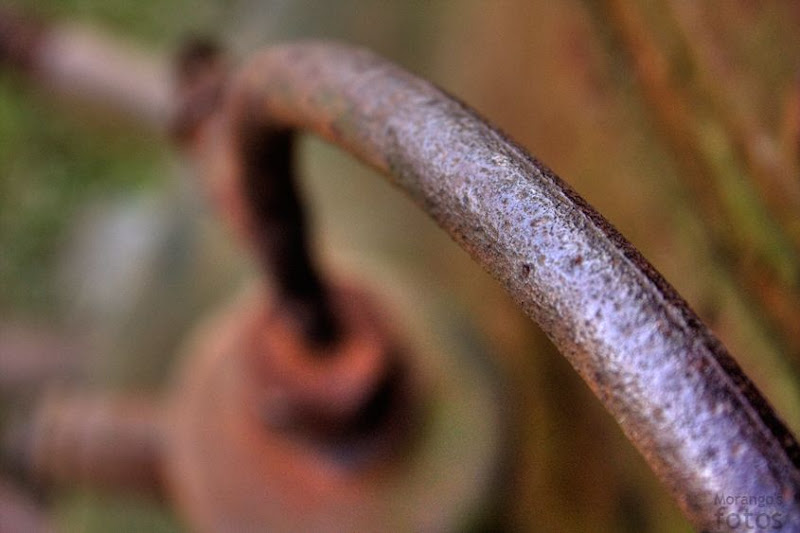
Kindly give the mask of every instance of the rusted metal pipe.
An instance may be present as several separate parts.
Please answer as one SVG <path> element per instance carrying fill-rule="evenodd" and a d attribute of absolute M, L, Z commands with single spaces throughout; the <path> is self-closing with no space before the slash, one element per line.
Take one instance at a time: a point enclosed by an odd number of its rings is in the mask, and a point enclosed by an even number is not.
<path fill-rule="evenodd" d="M 93 109 L 99 109 L 151 128 L 166 132 L 173 119 L 175 105 L 170 64 L 146 53 L 124 41 L 83 26 L 60 23 L 52 24 L 34 17 L 23 16 L 8 8 L 0 8 L 0 66 L 7 64 L 33 78 L 38 86 L 57 98 Z"/>
<path fill-rule="evenodd" d="M 3 451 L 14 468 L 27 482 L 53 484 L 73 483 L 156 494 L 161 494 L 160 466 L 163 431 L 159 409 L 155 401 L 146 398 L 97 396 L 56 393 L 50 394 L 38 403 L 29 420 L 14 426 L 8 434 Z"/>
<path fill-rule="evenodd" d="M 235 135 L 235 125 L 253 119 L 282 128 L 306 129 L 321 135 L 385 174 L 405 191 L 487 270 L 500 281 L 530 317 L 537 321 L 609 410 L 697 527 L 704 529 L 728 529 L 725 497 L 739 495 L 768 498 L 773 503 L 764 510 L 780 522 L 800 529 L 800 450 L 795 439 L 712 333 L 654 268 L 601 216 L 556 175 L 464 106 L 438 89 L 369 52 L 330 43 L 307 43 L 274 47 L 255 56 L 241 70 L 230 87 L 225 110 L 230 117 L 228 135 Z"/>

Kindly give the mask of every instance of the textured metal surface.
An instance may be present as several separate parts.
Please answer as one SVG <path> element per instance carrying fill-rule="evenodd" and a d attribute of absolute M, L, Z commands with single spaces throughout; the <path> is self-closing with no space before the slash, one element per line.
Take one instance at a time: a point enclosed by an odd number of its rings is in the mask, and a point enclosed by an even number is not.
<path fill-rule="evenodd" d="M 718 517 L 720 496 L 768 497 L 774 503 L 767 511 L 791 528 L 800 528 L 800 455 L 797 443 L 715 337 L 643 257 L 557 176 L 475 115 L 472 111 L 432 86 L 368 52 L 331 44 L 311 43 L 275 47 L 253 58 L 233 81 L 226 109 L 232 124 L 256 117 L 276 126 L 308 129 L 347 149 L 382 172 L 407 193 L 505 286 L 528 315 L 539 323 L 614 416 L 697 527 L 716 530 L 727 527 Z"/>

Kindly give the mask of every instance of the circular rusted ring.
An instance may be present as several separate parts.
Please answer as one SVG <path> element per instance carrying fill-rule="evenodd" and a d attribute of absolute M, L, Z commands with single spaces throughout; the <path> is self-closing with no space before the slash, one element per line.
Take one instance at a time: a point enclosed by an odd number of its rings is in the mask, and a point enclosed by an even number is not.
<path fill-rule="evenodd" d="M 498 377 L 486 371 L 485 361 L 440 349 L 410 349 L 403 352 L 406 368 L 413 368 L 413 382 L 405 383 L 414 397 L 396 404 L 383 419 L 383 424 L 344 435 L 322 438 L 264 423 L 264 376 L 253 371 L 252 356 L 263 354 L 263 349 L 253 353 L 253 329 L 264 309 L 263 290 L 259 286 L 197 330 L 186 349 L 186 360 L 173 387 L 167 415 L 164 475 L 170 494 L 194 531 L 213 533 L 220 531 L 323 532 L 357 531 L 367 533 L 389 531 L 444 533 L 459 530 L 491 509 L 492 493 L 505 462 L 505 418 Z"/>

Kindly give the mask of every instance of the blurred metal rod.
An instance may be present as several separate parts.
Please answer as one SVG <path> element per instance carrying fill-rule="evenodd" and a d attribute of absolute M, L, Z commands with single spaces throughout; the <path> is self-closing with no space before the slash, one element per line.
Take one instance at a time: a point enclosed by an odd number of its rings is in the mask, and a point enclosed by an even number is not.
<path fill-rule="evenodd" d="M 298 325 L 299 334 L 310 345 L 320 348 L 331 347 L 342 339 L 341 325 L 334 312 L 329 295 L 330 291 L 314 260 L 307 228 L 306 215 L 303 208 L 294 169 L 294 135 L 287 130 L 279 131 L 254 123 L 241 123 L 242 128 L 237 138 L 236 150 L 242 156 L 239 165 L 241 174 L 236 179 L 241 182 L 243 199 L 252 230 L 251 239 L 266 276 L 273 281 L 273 297 L 279 302 L 283 314 L 291 316 Z M 331 354 L 326 350 L 309 350 L 309 356 L 316 357 Z"/>
<path fill-rule="evenodd" d="M 295 170 L 295 133 L 285 128 L 278 129 L 257 120 L 239 122 L 235 138 L 230 137 L 222 144 L 216 133 L 219 120 L 215 120 L 230 73 L 226 56 L 215 44 L 204 40 L 195 40 L 185 44 L 177 60 L 177 102 L 171 128 L 174 138 L 183 149 L 223 215 L 257 256 L 264 275 L 270 282 L 271 299 L 278 301 L 281 314 L 295 323 L 298 335 L 313 348 L 309 353 L 312 357 L 331 355 L 330 351 L 321 348 L 331 348 L 341 340 L 342 332 L 331 304 L 328 284 L 317 267 L 311 247 L 306 213 L 303 207 Z"/>
<path fill-rule="evenodd" d="M 463 105 L 429 83 L 410 74 L 367 51 L 329 43 L 306 43 L 275 47 L 257 55 L 244 66 L 232 82 L 223 112 L 233 136 L 239 123 L 260 118 L 270 125 L 310 130 L 344 148 L 383 173 L 408 194 L 505 287 L 531 318 L 538 322 L 613 415 L 698 529 L 731 529 L 728 516 L 739 509 L 726 503 L 729 496 L 743 495 L 771 502 L 763 511 L 781 523 L 800 527 L 800 450 L 795 439 L 725 349 L 679 295 L 609 223 L 553 173 Z"/>
<path fill-rule="evenodd" d="M 8 8 L 0 8 L 0 65 L 9 64 L 33 77 L 39 86 L 56 97 L 78 105 L 104 111 L 165 132 L 173 120 L 175 98 L 173 92 L 174 85 L 170 62 L 164 61 L 116 38 L 83 26 L 59 23 L 51 24 L 18 13 Z"/>
<path fill-rule="evenodd" d="M 158 405 L 149 398 L 69 395 L 55 392 L 39 402 L 30 420 L 13 425 L 4 437 L 3 458 L 5 463 L 28 480 L 37 483 L 79 483 L 105 488 L 122 489 L 152 494 L 161 494 L 160 464 L 162 456 L 163 429 Z"/>

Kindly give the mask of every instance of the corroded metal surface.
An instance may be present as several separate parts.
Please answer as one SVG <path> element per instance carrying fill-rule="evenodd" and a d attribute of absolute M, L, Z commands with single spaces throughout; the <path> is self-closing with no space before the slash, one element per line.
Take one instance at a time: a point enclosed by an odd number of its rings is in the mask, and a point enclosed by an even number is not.
<path fill-rule="evenodd" d="M 255 117 L 282 128 L 308 129 L 341 146 L 389 176 L 504 285 L 529 316 L 539 323 L 617 420 L 698 528 L 725 529 L 715 497 L 734 495 L 773 498 L 768 512 L 790 527 L 800 527 L 800 455 L 796 441 L 720 343 L 647 261 L 602 217 L 547 168 L 476 116 L 472 111 L 432 86 L 366 51 L 329 44 L 308 43 L 276 47 L 256 56 L 242 69 L 232 85 L 225 110 L 232 125 Z"/>
<path fill-rule="evenodd" d="M 257 286 L 198 330 L 187 347 L 185 360 L 169 402 L 164 463 L 166 484 L 178 509 L 195 531 L 358 532 L 401 531 L 449 532 L 480 516 L 499 476 L 503 450 L 503 412 L 498 397 L 498 381 L 476 360 L 443 351 L 403 350 L 402 363 L 414 372 L 390 381 L 405 389 L 406 394 L 380 394 L 367 401 L 354 396 L 364 387 L 349 384 L 356 361 L 370 360 L 375 347 L 365 342 L 388 338 L 374 318 L 375 304 L 365 292 L 333 287 L 331 296 L 336 305 L 345 300 L 353 307 L 342 315 L 343 332 L 357 343 L 340 347 L 344 352 L 331 357 L 297 361 L 287 347 L 279 326 L 265 353 L 263 320 L 280 302 L 264 303 L 264 288 Z M 336 432 L 322 431 L 317 420 L 322 416 L 341 422 Z M 295 377 L 308 376 L 311 365 L 313 382 L 296 386 Z M 304 412 L 281 413 L 281 406 L 309 409 Z M 353 420 L 351 406 L 368 406 Z M 269 363 L 254 372 L 253 362 Z M 285 391 L 296 396 L 290 399 L 282 398 Z M 330 404 L 321 408 L 321 398 Z"/>

